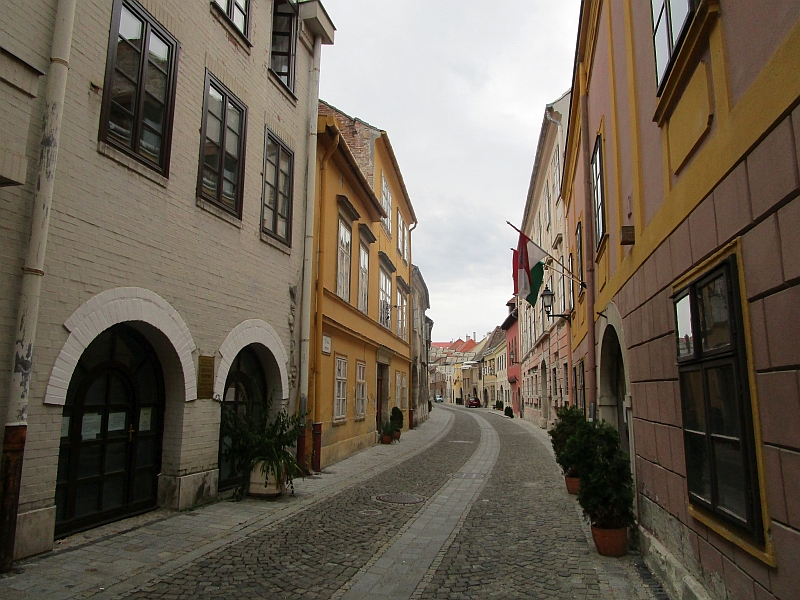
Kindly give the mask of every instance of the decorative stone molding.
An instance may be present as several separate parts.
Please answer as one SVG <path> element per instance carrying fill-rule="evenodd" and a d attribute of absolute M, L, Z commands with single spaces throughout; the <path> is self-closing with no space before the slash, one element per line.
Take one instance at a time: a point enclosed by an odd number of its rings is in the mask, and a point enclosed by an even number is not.
<path fill-rule="evenodd" d="M 183 372 L 186 402 L 197 398 L 197 378 L 192 354 L 196 347 L 190 332 L 180 315 L 168 302 L 154 292 L 143 288 L 125 287 L 105 291 L 93 297 L 82 305 L 65 321 L 64 326 L 70 333 L 54 364 L 44 399 L 44 404 L 64 405 L 69 384 L 78 361 L 85 350 L 96 337 L 111 326 L 121 323 L 136 321 L 147 323 L 162 332 L 170 341 L 178 356 Z"/>
<path fill-rule="evenodd" d="M 271 352 L 279 368 L 281 381 L 281 400 L 287 400 L 289 396 L 289 389 L 287 367 L 288 357 L 283 344 L 274 328 L 267 322 L 257 319 L 251 319 L 241 323 L 230 332 L 220 348 L 221 359 L 217 372 L 214 388 L 215 397 L 223 398 L 224 388 L 231 365 L 238 353 L 245 347 L 254 343 L 261 344 Z"/>

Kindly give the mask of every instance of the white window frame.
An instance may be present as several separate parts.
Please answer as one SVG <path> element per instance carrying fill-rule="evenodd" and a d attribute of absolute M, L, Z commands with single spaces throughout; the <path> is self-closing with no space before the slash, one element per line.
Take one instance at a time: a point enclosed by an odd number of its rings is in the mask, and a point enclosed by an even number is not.
<path fill-rule="evenodd" d="M 392 194 L 384 174 L 382 174 L 382 189 L 381 200 L 382 206 L 387 216 L 381 218 L 381 223 L 391 239 L 392 233 Z"/>
<path fill-rule="evenodd" d="M 338 226 L 337 263 L 337 295 L 348 303 L 350 299 L 351 254 L 352 248 L 352 231 L 350 227 L 343 218 L 340 217 Z"/>
<path fill-rule="evenodd" d="M 369 285 L 369 248 L 363 244 L 359 244 L 359 268 L 358 291 L 358 309 L 366 315 L 368 311 Z"/>
<path fill-rule="evenodd" d="M 346 418 L 347 398 L 347 357 L 336 356 L 335 371 L 335 391 L 334 414 L 334 420 L 342 420 Z"/>
<path fill-rule="evenodd" d="M 392 288 L 391 277 L 382 267 L 380 270 L 379 293 L 379 311 L 378 320 L 381 325 L 387 329 L 391 329 L 391 290 Z"/>
<path fill-rule="evenodd" d="M 591 172 L 594 212 L 595 224 L 595 248 L 598 250 L 606 234 L 606 224 L 605 219 L 606 215 L 603 170 L 604 170 L 603 159 L 602 136 L 598 134 L 591 160 Z"/>
<path fill-rule="evenodd" d="M 399 206 L 397 209 L 397 248 L 398 252 L 402 257 L 403 253 L 403 248 L 405 244 L 405 224 Z"/>
<path fill-rule="evenodd" d="M 396 306 L 397 310 L 396 321 L 396 332 L 397 336 L 404 340 L 408 340 L 407 315 L 407 295 L 398 287 L 396 296 L 397 298 L 397 302 Z"/>
<path fill-rule="evenodd" d="M 366 399 L 367 393 L 366 370 L 366 363 L 357 360 L 356 387 L 356 401 L 355 408 L 357 417 L 364 417 L 366 414 Z"/>
<path fill-rule="evenodd" d="M 401 401 L 401 371 L 395 371 L 396 375 L 395 398 L 394 406 L 400 407 Z"/>

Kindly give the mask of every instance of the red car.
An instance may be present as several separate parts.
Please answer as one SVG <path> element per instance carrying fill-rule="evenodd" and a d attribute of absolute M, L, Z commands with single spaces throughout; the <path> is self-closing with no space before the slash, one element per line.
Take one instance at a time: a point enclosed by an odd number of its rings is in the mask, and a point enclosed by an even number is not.
<path fill-rule="evenodd" d="M 478 408 L 482 406 L 482 405 L 479 399 L 475 398 L 471 398 L 467 400 L 466 406 L 469 408 Z"/>

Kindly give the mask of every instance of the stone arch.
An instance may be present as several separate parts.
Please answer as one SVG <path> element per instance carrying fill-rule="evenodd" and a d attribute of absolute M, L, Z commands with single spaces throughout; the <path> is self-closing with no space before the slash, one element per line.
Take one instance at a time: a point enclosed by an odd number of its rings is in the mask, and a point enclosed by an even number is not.
<path fill-rule="evenodd" d="M 168 341 L 177 355 L 183 380 L 183 394 L 186 402 L 197 399 L 197 378 L 192 354 L 196 346 L 188 328 L 178 312 L 158 294 L 143 288 L 125 287 L 107 290 L 91 298 L 82 305 L 65 321 L 64 326 L 70 333 L 54 364 L 45 394 L 44 404 L 64 405 L 69 384 L 80 357 L 92 341 L 101 333 L 113 325 L 126 322 L 146 324 L 159 331 Z"/>
<path fill-rule="evenodd" d="M 268 323 L 259 319 L 251 319 L 242 322 L 230 332 L 220 347 L 219 351 L 221 358 L 214 384 L 214 395 L 219 398 L 223 397 L 226 380 L 232 364 L 239 352 L 245 347 L 252 344 L 256 344 L 264 347 L 271 353 L 278 371 L 281 388 L 281 401 L 287 401 L 289 396 L 288 373 L 287 369 L 288 355 L 275 329 Z M 265 367 L 269 368 L 269 362 L 265 362 Z"/>
<path fill-rule="evenodd" d="M 632 400 L 629 363 L 622 318 L 615 303 L 611 302 L 602 311 L 607 322 L 601 329 L 600 339 L 598 341 L 598 394 L 598 416 L 604 418 L 613 424 L 621 434 L 625 433 L 623 441 L 629 451 L 633 451 Z"/>

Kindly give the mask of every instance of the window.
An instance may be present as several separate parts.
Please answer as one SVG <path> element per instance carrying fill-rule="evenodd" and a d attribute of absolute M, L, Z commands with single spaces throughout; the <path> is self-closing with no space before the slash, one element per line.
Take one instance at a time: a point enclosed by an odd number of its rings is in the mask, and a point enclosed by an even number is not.
<path fill-rule="evenodd" d="M 550 230 L 551 220 L 551 198 L 549 184 L 549 180 L 545 184 L 545 207 L 546 225 L 546 229 Z"/>
<path fill-rule="evenodd" d="M 694 10 L 694 0 L 651 0 L 653 31 L 653 39 L 655 52 L 657 85 L 659 89 L 665 79 L 674 56 L 680 47 L 684 30 Z"/>
<path fill-rule="evenodd" d="M 758 483 L 756 472 L 748 380 L 735 257 L 727 258 L 722 265 L 694 282 L 675 296 L 676 346 L 679 369 L 689 502 L 704 508 L 755 537 L 759 543 L 763 541 Z"/>
<path fill-rule="evenodd" d="M 346 418 L 347 379 L 347 358 L 336 356 L 335 384 L 334 420 Z"/>
<path fill-rule="evenodd" d="M 572 311 L 574 307 L 574 287 L 575 283 L 571 276 L 569 279 L 569 310 Z M 574 277 L 574 265 L 573 256 L 570 252 L 568 259 L 568 265 L 570 274 Z"/>
<path fill-rule="evenodd" d="M 399 208 L 397 210 L 397 248 L 398 252 L 402 257 L 405 244 L 405 226 L 403 218 Z"/>
<path fill-rule="evenodd" d="M 582 228 L 582 222 L 579 221 L 576 227 L 576 247 L 577 269 L 577 276 L 580 282 L 584 282 L 583 271 L 584 271 L 583 264 L 583 251 Z M 578 294 L 580 295 L 582 288 L 579 287 Z"/>
<path fill-rule="evenodd" d="M 368 311 L 368 299 L 369 277 L 369 250 L 365 245 L 360 245 L 359 256 L 358 307 L 360 311 L 366 314 Z"/>
<path fill-rule="evenodd" d="M 352 234 L 349 225 L 340 218 L 338 228 L 338 250 L 337 273 L 337 295 L 344 300 L 349 302 L 350 296 L 350 273 L 351 251 L 351 240 Z"/>
<path fill-rule="evenodd" d="M 560 311 L 563 314 L 565 314 L 567 309 L 566 302 L 566 278 L 564 272 L 563 256 L 559 256 L 559 266 L 560 270 L 559 277 L 559 289 Z"/>
<path fill-rule="evenodd" d="M 401 377 L 401 405 L 404 410 L 408 408 L 408 389 L 407 374 L 402 372 Z"/>
<path fill-rule="evenodd" d="M 168 173 L 179 43 L 136 2 L 117 0 L 114 5 L 107 59 L 99 138 L 164 175 Z"/>
<path fill-rule="evenodd" d="M 297 3 L 291 0 L 274 0 L 272 38 L 270 64 L 271 71 L 290 89 L 294 90 L 295 66 L 295 54 L 297 30 Z"/>
<path fill-rule="evenodd" d="M 293 153 L 280 141 L 271 132 L 267 131 L 266 138 L 264 180 L 262 206 L 262 232 L 267 234 L 287 244 L 291 244 L 291 222 L 293 198 Z"/>
<path fill-rule="evenodd" d="M 223 85 L 207 70 L 203 121 L 202 126 L 202 153 L 200 159 L 198 190 L 198 196 L 210 201 L 236 216 L 241 217 L 241 204 L 244 173 L 244 135 L 246 128 L 246 107 Z"/>
<path fill-rule="evenodd" d="M 564 395 L 567 400 L 569 397 L 569 370 L 568 363 L 563 363 L 563 377 Z"/>
<path fill-rule="evenodd" d="M 387 329 L 391 327 L 391 289 L 392 291 L 391 277 L 382 269 L 380 269 L 379 294 L 379 323 Z"/>
<path fill-rule="evenodd" d="M 407 317 L 407 295 L 399 289 L 397 291 L 397 311 L 396 334 L 404 340 L 408 340 Z"/>
<path fill-rule="evenodd" d="M 561 176 L 560 167 L 559 148 L 556 146 L 554 155 L 553 156 L 553 193 L 556 203 L 559 199 L 560 193 Z"/>
<path fill-rule="evenodd" d="M 604 195 L 603 172 L 602 145 L 602 137 L 598 134 L 591 162 L 592 187 L 594 203 L 595 233 L 595 244 L 598 249 L 602 242 L 606 232 L 605 221 L 605 208 Z"/>
<path fill-rule="evenodd" d="M 381 200 L 382 206 L 387 216 L 381 218 L 381 222 L 387 233 L 391 238 L 392 226 L 392 195 L 385 177 L 382 174 L 382 189 Z"/>
<path fill-rule="evenodd" d="M 248 32 L 248 20 L 249 4 L 248 0 L 214 0 L 221 10 L 241 33 L 246 37 Z"/>
<path fill-rule="evenodd" d="M 395 406 L 400 407 L 401 402 L 402 388 L 402 382 L 401 373 L 398 371 L 396 371 L 395 402 Z"/>
<path fill-rule="evenodd" d="M 583 360 L 580 360 L 573 368 L 574 386 L 576 403 L 578 407 L 585 410 L 585 368 Z"/>
<path fill-rule="evenodd" d="M 366 413 L 366 398 L 367 394 L 366 373 L 366 364 L 362 362 L 357 362 L 356 391 L 356 404 L 355 408 L 357 417 L 363 417 Z"/>

